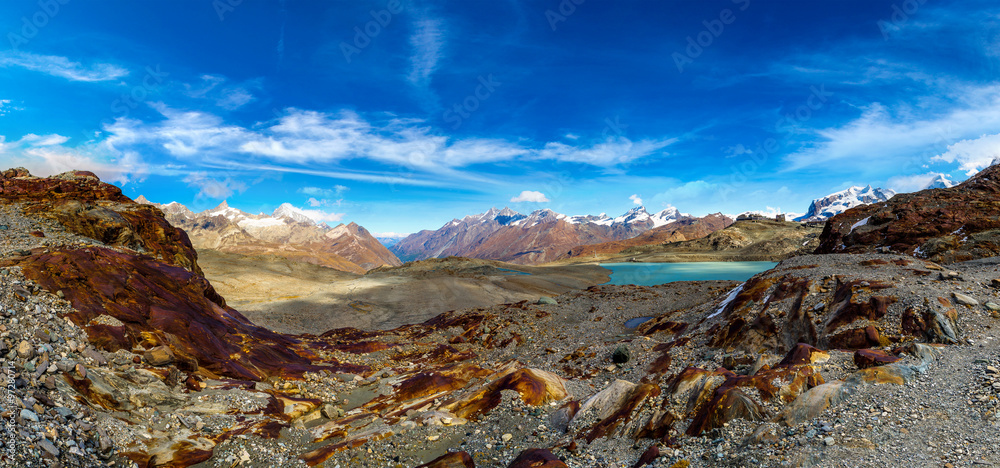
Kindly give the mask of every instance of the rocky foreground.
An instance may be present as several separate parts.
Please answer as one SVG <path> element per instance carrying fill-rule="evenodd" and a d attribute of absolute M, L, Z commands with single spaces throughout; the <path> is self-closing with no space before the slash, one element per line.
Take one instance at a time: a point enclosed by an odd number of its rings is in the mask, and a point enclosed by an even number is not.
<path fill-rule="evenodd" d="M 540 301 L 525 301 L 446 313 L 420 324 L 380 332 L 343 328 L 315 335 L 286 335 L 261 328 L 227 305 L 203 276 L 184 232 L 171 227 L 154 207 L 136 204 L 88 173 L 72 173 L 44 180 L 11 169 L 0 177 L 0 343 L 9 380 L 0 415 L 6 423 L 0 460 L 11 466 L 225 466 L 557 467 L 658 466 L 990 466 L 999 464 L 1000 327 L 1000 262 L 988 259 L 942 266 L 913 256 L 871 253 L 798 256 L 741 284 L 729 282 L 676 283 L 654 287 L 599 286 Z"/>

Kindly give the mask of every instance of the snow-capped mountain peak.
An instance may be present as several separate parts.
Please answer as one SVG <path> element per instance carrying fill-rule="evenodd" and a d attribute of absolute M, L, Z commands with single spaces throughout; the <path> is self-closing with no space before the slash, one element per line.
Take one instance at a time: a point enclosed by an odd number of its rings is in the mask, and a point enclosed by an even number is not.
<path fill-rule="evenodd" d="M 221 204 L 214 208 L 198 214 L 201 216 L 205 216 L 212 217 L 220 215 L 230 220 L 235 221 L 249 217 L 249 214 L 238 209 L 230 207 L 225 199 Z"/>
<path fill-rule="evenodd" d="M 675 207 L 667 205 L 669 206 L 667 208 L 655 214 L 651 215 L 651 219 L 653 223 L 653 228 L 659 227 L 678 220 L 678 219 L 691 216 L 688 214 L 679 212 L 679 210 Z"/>
<path fill-rule="evenodd" d="M 515 221 L 525 218 L 525 215 L 519 213 L 507 207 L 500 209 L 493 207 L 486 212 L 478 214 L 465 216 L 460 220 L 454 220 L 448 224 L 455 225 L 465 222 L 469 224 L 480 223 L 484 223 L 494 221 L 502 225 L 508 225 Z"/>
<path fill-rule="evenodd" d="M 629 210 L 629 211 L 622 215 L 615 218 L 613 224 L 619 224 L 623 223 L 628 224 L 649 220 L 650 216 L 644 206 L 639 206 Z"/>
<path fill-rule="evenodd" d="M 922 189 L 940 189 L 953 187 L 957 184 L 952 181 L 944 174 L 938 174 Z"/>
<path fill-rule="evenodd" d="M 315 220 L 309 216 L 302 210 L 295 207 L 289 203 L 283 203 L 272 213 L 271 217 L 276 218 L 284 218 L 303 223 L 312 224 L 316 224 Z"/>
<path fill-rule="evenodd" d="M 841 191 L 833 193 L 827 196 L 813 201 L 806 215 L 795 220 L 797 221 L 820 221 L 828 219 L 851 208 L 858 206 L 883 202 L 893 197 L 895 192 L 888 189 L 876 188 L 869 185 L 864 187 L 853 186 Z"/>

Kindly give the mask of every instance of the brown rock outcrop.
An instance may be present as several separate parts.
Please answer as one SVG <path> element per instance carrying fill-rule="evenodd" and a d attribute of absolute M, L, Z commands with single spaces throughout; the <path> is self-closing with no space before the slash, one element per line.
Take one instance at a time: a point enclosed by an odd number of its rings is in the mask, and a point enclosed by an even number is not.
<path fill-rule="evenodd" d="M 949 263 L 1000 255 L 1000 194 L 1000 166 L 991 166 L 955 187 L 899 194 L 885 202 L 853 208 L 830 219 L 825 227 L 816 253 L 854 253 L 875 252 L 884 249 L 941 263 Z"/>
<path fill-rule="evenodd" d="M 170 225 L 159 210 L 152 206 L 137 204 L 122 194 L 120 188 L 101 182 L 93 173 L 82 171 L 69 172 L 48 178 L 31 177 L 26 171 L 7 170 L 0 180 L 0 203 L 23 203 L 26 214 L 42 216 L 57 221 L 71 232 L 100 241 L 107 245 L 121 247 L 152 256 L 162 261 L 183 267 L 196 274 L 201 274 L 197 261 L 197 255 L 186 233 Z"/>

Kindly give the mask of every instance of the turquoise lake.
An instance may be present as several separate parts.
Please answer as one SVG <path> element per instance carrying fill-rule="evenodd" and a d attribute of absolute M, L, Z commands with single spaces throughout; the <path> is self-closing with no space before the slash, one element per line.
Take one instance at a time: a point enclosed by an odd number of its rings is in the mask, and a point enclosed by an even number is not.
<path fill-rule="evenodd" d="M 678 281 L 724 280 L 733 281 L 743 281 L 760 272 L 773 268 L 778 263 L 774 262 L 686 262 L 684 263 L 608 263 L 599 265 L 612 271 L 610 279 L 606 284 L 618 285 L 631 284 L 648 286 Z"/>

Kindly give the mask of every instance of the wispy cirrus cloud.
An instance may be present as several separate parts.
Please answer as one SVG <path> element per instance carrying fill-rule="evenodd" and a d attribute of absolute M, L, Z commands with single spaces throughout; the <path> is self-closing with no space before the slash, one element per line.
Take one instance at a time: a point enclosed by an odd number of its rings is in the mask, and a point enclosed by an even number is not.
<path fill-rule="evenodd" d="M 441 57 L 444 42 L 443 23 L 440 19 L 426 18 L 420 18 L 414 22 L 414 32 L 410 38 L 410 44 L 413 50 L 410 59 L 410 68 L 408 76 L 408 80 L 413 84 L 420 87 L 425 87 L 429 84 L 431 77 L 436 70 Z"/>
<path fill-rule="evenodd" d="M 460 171 L 470 166 L 515 161 L 528 162 L 546 160 L 583 164 L 598 167 L 609 167 L 660 154 L 662 149 L 675 142 L 677 138 L 630 140 L 621 136 L 586 145 L 576 146 L 553 142 L 539 146 L 520 141 L 481 137 L 455 138 L 440 134 L 420 120 L 393 118 L 382 120 L 370 120 L 352 111 L 328 113 L 290 108 L 276 122 L 252 128 L 228 124 L 220 117 L 203 111 L 180 111 L 158 103 L 151 105 L 163 115 L 163 120 L 151 123 L 129 119 L 120 119 L 105 129 L 110 133 L 106 144 L 120 150 L 142 145 L 154 145 L 183 161 L 216 164 L 220 166 L 245 164 L 248 155 L 254 158 L 249 164 L 291 167 L 321 165 L 342 164 L 352 160 L 367 160 L 393 169 L 387 176 L 403 180 L 416 173 L 457 180 L 496 183 L 486 176 Z M 380 176 L 357 173 L 353 180 L 366 180 Z"/>
<path fill-rule="evenodd" d="M 121 79 L 129 74 L 128 70 L 113 64 L 101 63 L 95 63 L 87 65 L 72 61 L 65 57 L 50 55 L 43 55 L 19 51 L 9 51 L 0 55 L 0 67 L 17 67 L 32 71 L 43 73 L 73 81 L 90 82 L 112 81 Z"/>
<path fill-rule="evenodd" d="M 413 23 L 413 32 L 408 40 L 411 48 L 408 72 L 405 79 L 414 87 L 418 100 L 425 109 L 436 109 L 439 105 L 437 96 L 431 88 L 432 79 L 442 57 L 445 39 L 444 24 L 442 20 L 424 15 L 417 17 Z"/>
<path fill-rule="evenodd" d="M 877 102 L 864 107 L 860 116 L 835 127 L 813 130 L 815 142 L 787 156 L 785 172 L 808 168 L 833 168 L 848 163 L 853 167 L 890 167 L 908 164 L 917 167 L 932 162 L 959 162 L 962 169 L 970 171 L 986 157 L 983 152 L 990 147 L 990 138 L 978 143 L 959 144 L 955 142 L 995 133 L 1000 126 L 1000 86 L 969 86 L 955 83 L 954 100 L 940 101 L 925 108 L 914 108 L 910 106 L 889 107 Z"/>

